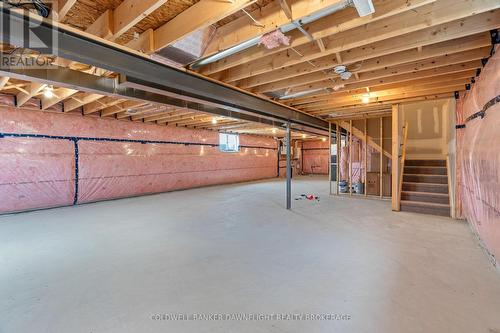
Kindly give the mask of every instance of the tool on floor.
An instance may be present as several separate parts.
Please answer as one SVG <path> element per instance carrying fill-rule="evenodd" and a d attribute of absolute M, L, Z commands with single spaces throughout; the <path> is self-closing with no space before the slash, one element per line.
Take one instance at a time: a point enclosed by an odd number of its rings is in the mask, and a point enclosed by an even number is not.
<path fill-rule="evenodd" d="M 302 200 L 306 199 L 311 201 L 313 200 L 320 201 L 320 197 L 312 194 L 302 194 L 299 196 L 295 197 L 295 200 Z"/>

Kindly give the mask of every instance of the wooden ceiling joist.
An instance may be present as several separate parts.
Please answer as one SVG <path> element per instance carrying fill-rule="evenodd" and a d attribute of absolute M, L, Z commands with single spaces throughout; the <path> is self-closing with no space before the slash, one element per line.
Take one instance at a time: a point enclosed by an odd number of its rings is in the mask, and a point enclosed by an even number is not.
<path fill-rule="evenodd" d="M 4 89 L 4 88 L 8 82 L 10 78 L 8 77 L 0 77 L 0 90 Z"/>
<path fill-rule="evenodd" d="M 66 112 L 72 111 L 87 104 L 91 103 L 100 99 L 104 97 L 104 96 L 99 94 L 85 93 L 79 93 L 81 94 L 74 95 L 69 99 L 65 100 L 63 104 L 63 111 Z"/>
<path fill-rule="evenodd" d="M 232 120 L 231 122 L 223 123 L 211 124 L 203 126 L 197 128 L 210 129 L 223 130 L 232 129 L 247 125 L 252 123 L 238 120 Z"/>
<path fill-rule="evenodd" d="M 57 9 L 56 7 L 57 13 L 57 20 L 62 21 L 68 13 L 73 6 L 74 6 L 77 1 L 78 0 L 57 0 Z"/>
<path fill-rule="evenodd" d="M 105 11 L 92 25 L 87 28 L 86 32 L 90 33 L 105 39 L 114 40 L 122 35 L 139 22 L 168 1 L 169 0 L 124 0 L 118 7 L 113 10 L 111 9 Z"/>
<path fill-rule="evenodd" d="M 215 127 L 219 126 L 223 124 L 233 124 L 239 122 L 238 120 L 230 119 L 221 119 L 217 121 L 217 124 L 213 124 L 210 120 L 192 124 L 184 125 L 185 126 L 201 129 L 207 129 L 205 128 Z"/>
<path fill-rule="evenodd" d="M 480 62 L 484 57 L 480 55 L 490 52 L 486 49 L 475 52 L 465 52 L 462 59 L 460 54 L 456 57 L 449 57 L 445 56 L 431 59 L 421 62 L 397 66 L 390 68 L 377 70 L 365 73 L 359 73 L 359 80 L 353 77 L 349 80 L 333 82 L 325 80 L 302 86 L 289 89 L 289 94 L 327 87 L 333 87 L 338 83 L 343 85 L 335 91 L 343 91 L 365 87 L 369 87 L 389 83 L 393 83 L 406 80 L 406 78 L 419 77 L 421 78 L 433 75 L 433 69 L 439 71 L 439 68 L 444 68 L 444 73 L 449 73 L 454 70 L 461 71 L 480 67 Z M 405 76 L 402 74 L 409 74 L 409 76 Z"/>
<path fill-rule="evenodd" d="M 115 105 L 125 101 L 125 99 L 120 99 L 112 97 L 107 96 L 103 98 L 102 98 L 90 103 L 83 106 L 83 114 L 86 115 L 92 114 L 97 112 L 107 107 Z"/>
<path fill-rule="evenodd" d="M 55 89 L 51 97 L 47 97 L 42 95 L 41 100 L 41 110 L 45 110 L 58 103 L 64 100 L 77 93 L 79 91 L 77 90 L 65 88 L 57 88 L 59 89 Z"/>
<path fill-rule="evenodd" d="M 378 98 L 374 105 L 383 102 L 387 102 L 398 103 L 398 101 L 416 97 L 423 97 L 423 99 L 430 98 L 434 98 L 434 96 L 450 93 L 450 94 L 446 96 L 452 96 L 455 91 L 465 90 L 463 85 L 454 86 L 446 87 L 438 89 L 424 90 L 415 92 L 405 93 Z M 326 105 L 321 108 L 315 109 L 309 111 L 310 113 L 315 115 L 320 116 L 328 115 L 331 111 L 331 109 L 336 109 L 343 106 L 350 105 L 367 105 L 362 103 L 359 99 L 353 99 L 345 101 L 339 102 Z M 307 111 L 307 108 L 303 109 Z"/>
<path fill-rule="evenodd" d="M 24 91 L 19 92 L 16 96 L 16 106 L 19 107 L 23 106 L 23 105 L 33 97 L 39 94 L 47 85 L 48 84 L 41 83 L 37 83 L 33 82 L 28 85 Z"/>
<path fill-rule="evenodd" d="M 124 0 L 117 8 L 113 10 L 113 40 L 119 37 L 139 22 L 164 4 L 168 2 L 168 0 Z"/>
<path fill-rule="evenodd" d="M 249 24 L 249 17 L 243 16 L 217 29 L 215 36 L 209 44 L 203 56 L 208 56 L 259 36 L 272 31 L 290 22 L 290 20 L 283 11 L 279 2 L 272 2 L 265 6 L 249 13 L 252 18 L 261 25 Z M 329 7 L 342 4 L 344 0 L 289 0 L 289 4 L 293 15 L 293 20 L 298 20 L 303 17 L 322 11 Z"/>
<path fill-rule="evenodd" d="M 117 104 L 109 106 L 105 108 L 100 111 L 102 117 L 112 116 L 120 112 L 125 111 L 128 109 L 132 109 L 138 107 L 139 107 L 149 103 L 148 102 L 142 101 L 129 100 L 122 103 Z"/>
<path fill-rule="evenodd" d="M 137 120 L 145 121 L 150 118 L 164 116 L 174 114 L 175 111 L 167 110 L 162 110 L 162 108 L 152 104 L 150 105 L 144 105 L 143 107 L 132 109 L 132 112 L 126 110 L 123 112 L 117 114 L 115 118 L 120 119 L 129 117 L 133 121 L 139 121 Z"/>
<path fill-rule="evenodd" d="M 113 35 L 113 11 L 110 9 L 108 9 L 91 25 L 86 29 L 86 32 L 104 39 L 112 39 Z"/>
<path fill-rule="evenodd" d="M 354 28 L 391 16 L 400 14 L 408 10 L 412 10 L 419 7 L 437 1 L 435 0 L 418 0 L 410 2 L 406 0 L 394 0 L 390 1 L 382 0 L 375 0 L 374 4 L 376 8 L 376 12 L 370 16 L 360 17 L 355 8 L 348 8 L 334 13 L 309 24 L 305 27 L 306 31 L 316 40 L 320 40 L 331 35 Z M 272 49 L 260 48 L 252 48 L 225 58 L 208 65 L 200 69 L 201 73 L 208 75 L 265 57 L 268 57 L 285 49 L 295 48 L 310 43 L 310 39 L 298 30 L 293 30 L 286 34 L 291 38 L 290 45 L 279 48 Z"/>
<path fill-rule="evenodd" d="M 421 97 L 434 96 L 439 94 L 443 94 L 450 93 L 457 91 L 464 90 L 464 84 L 460 84 L 434 89 L 425 89 L 417 91 L 411 92 L 403 92 L 395 94 L 388 95 L 371 98 L 370 99 L 374 105 L 383 102 L 387 102 L 417 97 Z M 316 108 L 312 107 L 304 108 L 308 113 L 319 116 L 323 116 L 327 115 L 331 113 L 331 108 L 337 108 L 341 106 L 350 105 L 356 105 L 360 106 L 365 105 L 371 105 L 369 104 L 364 104 L 361 99 L 362 98 L 353 98 L 340 100 L 336 103 L 326 104 Z"/>
<path fill-rule="evenodd" d="M 475 70 L 471 71 L 467 71 L 450 74 L 441 75 L 419 79 L 412 80 L 401 82 L 385 84 L 378 86 L 373 86 L 369 88 L 369 92 L 372 93 L 382 92 L 388 90 L 401 88 L 402 89 L 411 89 L 411 87 L 424 86 L 431 86 L 438 87 L 443 86 L 443 83 L 452 81 L 459 82 L 470 83 L 471 79 L 475 74 Z M 305 102 L 303 102 L 297 107 L 303 107 L 326 101 L 330 101 L 347 96 L 360 95 L 367 93 L 367 88 L 361 88 L 344 92 L 334 93 L 327 95 L 316 96 Z"/>
<path fill-rule="evenodd" d="M 143 118 L 144 123 L 145 122 L 156 122 L 160 121 L 165 122 L 169 122 L 173 120 L 184 119 L 186 116 L 195 114 L 194 112 L 188 111 L 177 111 L 172 113 L 160 115 L 151 116 Z"/>
<path fill-rule="evenodd" d="M 268 74 L 273 71 L 278 71 L 282 68 L 302 64 L 312 67 L 310 63 L 315 64 L 315 60 L 332 55 L 329 60 L 332 68 L 336 63 L 335 53 L 343 51 L 342 58 L 347 64 L 362 60 L 432 44 L 479 33 L 497 28 L 500 20 L 500 10 L 494 10 L 486 11 L 486 9 L 499 7 L 498 1 L 492 0 L 481 8 L 487 12 L 469 17 L 470 13 L 467 6 L 459 11 L 446 11 L 439 16 L 433 12 L 427 15 L 423 13 L 418 15 L 412 11 L 408 18 L 406 13 L 397 17 L 398 20 L 394 22 L 399 28 L 384 24 L 385 20 L 373 23 L 380 26 L 370 31 L 370 25 L 342 32 L 325 41 L 326 52 L 318 52 L 316 44 L 309 44 L 297 49 L 301 56 L 288 50 L 277 53 L 272 57 L 260 59 L 238 66 L 212 76 L 227 82 L 233 82 L 264 73 Z M 461 4 L 466 0 L 460 0 Z"/>
<path fill-rule="evenodd" d="M 154 31 L 154 39 L 155 51 L 172 44 L 193 32 L 204 28 L 215 23 L 220 20 L 256 2 L 256 0 L 234 0 L 230 1 L 210 0 L 201 0 L 181 13 L 171 20 Z"/>
<path fill-rule="evenodd" d="M 213 120 L 211 119 L 216 117 L 212 116 L 209 116 L 205 114 L 196 114 L 184 119 L 181 119 L 177 121 L 175 121 L 176 125 L 181 126 L 194 124 L 202 122 L 207 122 Z"/>
<path fill-rule="evenodd" d="M 402 83 L 399 85 L 404 86 L 404 82 L 428 78 L 433 78 L 437 81 L 444 80 L 444 81 L 448 80 L 448 76 L 457 73 L 461 73 L 454 76 L 455 79 L 464 78 L 470 78 L 475 77 L 476 69 L 481 67 L 481 61 L 466 62 L 468 63 L 445 66 L 427 70 L 411 73 L 389 76 L 385 78 L 364 82 L 357 85 L 352 85 L 351 88 L 356 89 L 396 83 Z M 342 91 L 335 93 L 327 93 L 316 96 L 302 98 L 288 102 L 287 103 L 292 106 L 298 106 L 323 100 L 334 99 L 335 95 L 340 94 L 344 94 L 347 92 Z"/>
<path fill-rule="evenodd" d="M 375 111 L 365 112 L 361 111 L 329 118 L 326 120 L 333 122 L 340 120 L 355 120 L 368 119 L 384 117 L 391 116 L 392 112 L 391 108 L 386 110 Z"/>
<path fill-rule="evenodd" d="M 154 39 L 154 31 L 153 29 L 149 29 L 139 35 L 137 39 L 133 39 L 126 44 L 126 46 L 130 48 L 147 54 L 151 54 L 155 52 Z"/>
<path fill-rule="evenodd" d="M 363 61 L 357 72 L 359 77 L 361 72 L 365 72 L 387 68 L 388 72 L 394 68 L 400 68 L 400 72 L 405 69 L 401 68 L 402 64 L 415 64 L 415 69 L 422 69 L 425 65 L 418 66 L 419 64 L 437 59 L 442 63 L 446 63 L 450 64 L 473 59 L 483 54 L 483 52 L 488 52 L 491 45 L 491 39 L 488 32 L 481 34 L 445 42 L 424 46 L 420 52 L 416 49 L 412 49 L 378 57 L 371 58 Z M 283 79 L 252 88 L 251 91 L 261 93 L 274 91 L 287 88 L 293 88 L 288 92 L 303 90 L 298 87 L 320 81 L 324 81 L 328 77 L 335 79 L 340 84 L 347 84 L 350 82 L 340 81 L 338 75 L 327 75 L 321 71 L 316 71 L 302 75 L 284 74 Z M 359 78 L 353 77 L 352 81 L 359 81 Z M 333 82 L 327 86 L 334 86 Z M 271 81 L 272 77 L 266 79 Z"/>
<path fill-rule="evenodd" d="M 184 114 L 177 115 L 166 117 L 156 121 L 157 123 L 162 124 L 162 123 L 175 124 L 180 121 L 183 121 L 188 119 L 192 119 L 198 114 L 194 112 L 187 113 L 187 112 Z"/>
<path fill-rule="evenodd" d="M 451 92 L 445 93 L 432 95 L 398 99 L 394 100 L 378 102 L 368 106 L 374 108 L 369 110 L 363 105 L 358 105 L 346 106 L 339 109 L 331 109 L 327 115 L 326 120 L 353 119 L 359 116 L 362 118 L 369 114 L 370 116 L 374 114 L 379 110 L 382 114 L 386 112 L 391 113 L 392 107 L 393 104 L 410 103 L 431 100 L 452 98 L 455 94 Z M 344 113 L 343 110 L 347 110 Z"/>

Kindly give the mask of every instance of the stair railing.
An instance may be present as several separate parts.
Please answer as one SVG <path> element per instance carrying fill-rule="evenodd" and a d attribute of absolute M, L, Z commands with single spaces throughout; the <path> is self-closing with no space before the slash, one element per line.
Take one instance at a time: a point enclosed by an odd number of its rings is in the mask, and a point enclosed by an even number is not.
<path fill-rule="evenodd" d="M 407 142 L 408 134 L 408 122 L 405 122 L 405 124 L 403 127 L 403 140 L 401 144 L 401 149 L 400 162 L 399 187 L 397 195 L 397 210 L 400 211 L 401 205 L 401 199 L 403 180 L 404 171 L 406 155 Z"/>

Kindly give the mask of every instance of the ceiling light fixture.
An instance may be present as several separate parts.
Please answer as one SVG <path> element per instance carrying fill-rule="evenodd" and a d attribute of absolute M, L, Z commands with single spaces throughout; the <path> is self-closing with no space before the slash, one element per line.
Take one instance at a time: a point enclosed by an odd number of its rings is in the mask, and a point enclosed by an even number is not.
<path fill-rule="evenodd" d="M 361 103 L 368 104 L 370 101 L 370 95 L 368 94 L 364 94 L 362 97 L 361 101 L 363 102 Z"/>
<path fill-rule="evenodd" d="M 217 119 L 216 118 L 212 118 L 211 122 L 213 123 L 211 124 L 215 124 L 213 125 L 217 124 Z"/>
<path fill-rule="evenodd" d="M 371 0 L 353 0 L 353 3 L 360 17 L 366 16 L 374 13 L 375 9 L 373 4 Z"/>
<path fill-rule="evenodd" d="M 52 86 L 46 86 L 43 93 L 44 97 L 49 98 L 50 98 L 54 97 L 53 88 Z"/>
<path fill-rule="evenodd" d="M 342 73 L 341 72 L 340 76 L 342 80 L 349 80 L 351 78 L 352 74 L 351 72 L 347 71 Z"/>

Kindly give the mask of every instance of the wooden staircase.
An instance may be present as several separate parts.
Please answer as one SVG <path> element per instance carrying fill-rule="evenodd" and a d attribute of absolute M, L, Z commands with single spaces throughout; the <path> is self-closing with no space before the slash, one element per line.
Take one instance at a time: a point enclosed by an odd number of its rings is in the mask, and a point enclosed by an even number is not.
<path fill-rule="evenodd" d="M 400 210 L 404 211 L 444 216 L 450 216 L 450 205 L 448 189 L 448 180 L 446 160 L 406 160 L 404 166 L 402 189 L 401 193 Z"/>

